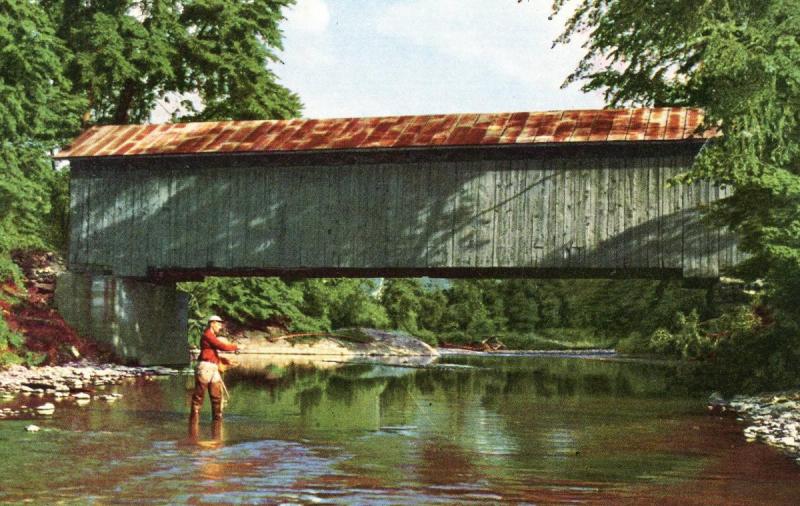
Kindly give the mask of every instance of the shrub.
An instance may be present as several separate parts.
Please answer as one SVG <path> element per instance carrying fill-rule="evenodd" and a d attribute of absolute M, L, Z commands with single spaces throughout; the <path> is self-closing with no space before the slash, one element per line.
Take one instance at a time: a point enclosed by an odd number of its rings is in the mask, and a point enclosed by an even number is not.
<path fill-rule="evenodd" d="M 716 343 L 708 334 L 700 329 L 699 314 L 695 311 L 691 311 L 688 316 L 679 312 L 676 317 L 675 330 L 671 332 L 662 328 L 656 330 L 651 336 L 649 347 L 653 353 L 689 360 L 698 360 L 708 358 L 714 351 Z"/>
<path fill-rule="evenodd" d="M 685 360 L 682 369 L 684 379 L 695 388 L 719 390 L 726 393 L 754 392 L 767 389 L 772 390 L 797 386 L 800 382 L 800 331 L 789 319 L 780 324 L 773 323 L 772 318 L 759 307 L 739 306 L 728 311 L 718 318 L 700 323 L 695 312 L 686 316 L 679 313 L 673 330 L 659 329 L 651 335 L 648 346 L 650 352 Z"/>

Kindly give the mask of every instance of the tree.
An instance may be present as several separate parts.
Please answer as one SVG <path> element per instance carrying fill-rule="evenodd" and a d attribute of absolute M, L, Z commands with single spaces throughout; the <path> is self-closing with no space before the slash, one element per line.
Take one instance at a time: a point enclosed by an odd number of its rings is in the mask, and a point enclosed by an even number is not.
<path fill-rule="evenodd" d="M 717 360 L 697 373 L 704 378 L 740 378 L 734 388 L 759 389 L 793 385 L 800 381 L 800 332 L 800 181 L 800 0 L 581 0 L 557 42 L 567 42 L 573 35 L 587 33 L 586 55 L 564 84 L 582 81 L 584 90 L 603 90 L 610 104 L 685 105 L 702 107 L 706 113 L 706 127 L 715 127 L 722 135 L 705 146 L 685 180 L 704 178 L 734 187 L 734 195 L 718 203 L 710 216 L 738 232 L 740 247 L 751 256 L 738 270 L 746 277 L 766 280 L 766 302 L 774 308 L 777 318 L 759 317 L 760 326 L 742 334 L 723 327 L 721 335 L 730 335 L 718 348 Z M 554 0 L 555 13 L 565 9 L 566 0 Z"/>
<path fill-rule="evenodd" d="M 147 121 L 158 100 L 195 93 L 204 105 L 200 111 L 188 106 L 189 114 L 182 119 L 204 120 L 286 118 L 298 115 L 302 106 L 297 96 L 279 84 L 268 65 L 278 62 L 275 50 L 281 48 L 281 11 L 294 0 L 104 0 L 87 2 L 82 0 L 0 0 L 0 281 L 10 276 L 19 280 L 19 271 L 11 260 L 11 251 L 33 248 L 57 249 L 63 245 L 68 171 L 54 170 L 49 154 L 77 134 L 81 126 L 97 123 L 126 123 Z M 268 281 L 262 286 L 252 287 L 247 283 L 233 283 L 236 293 L 253 288 L 249 296 L 260 300 L 266 291 L 281 292 L 280 286 Z M 13 337 L 0 315 L 0 353 L 7 342 L 21 343 L 19 336 Z M 287 308 L 259 306 L 252 318 L 293 308 L 291 296 Z M 298 312 L 296 326 L 314 325 Z M 296 295 L 290 290 L 282 295 Z"/>
<path fill-rule="evenodd" d="M 705 147 L 688 178 L 704 178 L 733 186 L 736 195 L 721 202 L 713 215 L 738 233 L 741 247 L 751 255 L 741 271 L 752 278 L 761 277 L 767 280 L 773 304 L 796 320 L 800 317 L 796 296 L 800 295 L 800 15 L 800 0 L 720 0 L 700 2 L 689 0 L 581 0 L 557 42 L 567 42 L 575 35 L 589 33 L 586 55 L 564 84 L 581 81 L 585 90 L 603 90 L 611 106 L 632 104 L 701 106 L 706 111 L 706 127 L 718 127 L 722 136 Z M 555 0 L 554 13 L 565 9 L 566 0 Z"/>
<path fill-rule="evenodd" d="M 539 321 L 539 308 L 536 300 L 537 296 L 537 291 L 535 282 L 527 279 L 511 279 L 502 281 L 500 288 L 504 302 L 505 313 L 509 330 L 519 333 L 530 333 L 535 329 Z"/>
<path fill-rule="evenodd" d="M 381 296 L 381 302 L 386 311 L 392 327 L 411 333 L 418 332 L 418 316 L 421 309 L 420 296 L 422 288 L 419 280 L 412 278 L 392 278 L 384 281 L 384 285 Z"/>
<path fill-rule="evenodd" d="M 175 94 L 197 93 L 204 107 L 196 111 L 188 100 L 184 102 L 191 113 L 180 119 L 199 120 L 288 118 L 299 114 L 301 105 L 298 97 L 280 84 L 268 65 L 279 61 L 275 51 L 282 48 L 279 22 L 283 19 L 282 10 L 295 0 L 134 0 L 86 2 L 79 0 L 41 0 L 56 30 L 74 56 L 67 62 L 65 70 L 74 94 L 86 97 L 89 107 L 83 114 L 84 123 L 112 123 L 121 124 L 146 122 L 159 99 L 166 99 Z"/>
<path fill-rule="evenodd" d="M 494 319 L 495 315 L 490 310 L 492 304 L 487 304 L 487 299 L 492 303 L 497 302 L 497 298 L 494 293 L 497 289 L 497 282 L 493 280 L 455 280 L 446 292 L 448 300 L 448 307 L 442 319 L 443 330 L 450 333 L 454 332 L 463 334 L 472 339 L 482 339 L 502 330 Z M 504 322 L 504 315 L 499 318 Z"/>
<path fill-rule="evenodd" d="M 448 301 L 442 289 L 436 288 L 423 289 L 422 296 L 419 300 L 418 324 L 420 328 L 426 330 L 435 334 L 442 329 L 442 323 L 447 307 Z"/>
<path fill-rule="evenodd" d="M 0 278 L 14 274 L 16 270 L 8 257 L 12 249 L 34 247 L 45 247 L 57 232 L 52 225 L 50 194 L 63 178 L 53 172 L 47 152 L 78 129 L 78 112 L 84 104 L 70 93 L 70 85 L 63 73 L 62 62 L 69 57 L 68 51 L 57 37 L 47 20 L 45 12 L 34 3 L 11 0 L 0 0 L 0 148 L 0 258 Z"/>
<path fill-rule="evenodd" d="M 0 0 L 0 284 L 9 277 L 19 280 L 20 272 L 11 259 L 12 250 L 27 248 L 42 248 L 59 241 L 60 229 L 54 216 L 51 196 L 57 188 L 63 188 L 64 177 L 51 169 L 48 152 L 78 128 L 77 112 L 82 106 L 81 101 L 70 93 L 69 84 L 62 71 L 62 62 L 69 57 L 69 53 L 55 34 L 44 11 L 35 3 L 12 0 Z M 0 311 L 0 363 L 21 360 L 11 351 L 21 346 L 25 339 L 10 330 Z M 8 304 L 5 294 L 0 293 L 0 305 Z"/>
<path fill-rule="evenodd" d="M 302 288 L 299 284 L 288 284 L 277 278 L 219 278 L 211 277 L 200 283 L 182 283 L 180 287 L 190 295 L 190 304 L 193 318 L 201 325 L 210 314 L 220 314 L 238 324 L 260 328 L 264 323 L 273 319 L 287 319 L 291 331 L 303 331 L 318 330 L 325 327 L 325 321 L 306 314 L 302 311 L 304 296 Z"/>
<path fill-rule="evenodd" d="M 375 289 L 374 281 L 367 279 L 333 278 L 331 279 L 313 279 L 297 282 L 303 287 L 305 302 L 303 307 L 304 313 L 310 316 L 315 315 L 322 315 L 330 323 L 326 330 L 350 327 L 363 327 L 384 328 L 389 324 L 389 320 L 384 309 L 376 298 L 371 294 Z"/>

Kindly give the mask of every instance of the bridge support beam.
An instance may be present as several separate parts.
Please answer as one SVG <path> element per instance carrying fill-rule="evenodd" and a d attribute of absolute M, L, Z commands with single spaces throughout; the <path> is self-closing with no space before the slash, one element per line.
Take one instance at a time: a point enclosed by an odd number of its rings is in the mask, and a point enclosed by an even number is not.
<path fill-rule="evenodd" d="M 155 284 L 129 278 L 67 272 L 58 277 L 55 297 L 57 308 L 66 321 L 82 335 L 109 345 L 118 356 L 124 360 L 142 365 L 182 365 L 189 363 L 189 352 L 187 338 L 188 298 L 186 294 L 177 291 L 174 283 Z"/>

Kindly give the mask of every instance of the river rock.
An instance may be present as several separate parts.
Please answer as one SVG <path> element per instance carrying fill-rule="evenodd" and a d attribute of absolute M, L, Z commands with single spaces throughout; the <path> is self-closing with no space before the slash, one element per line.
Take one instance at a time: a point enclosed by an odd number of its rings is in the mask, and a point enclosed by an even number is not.
<path fill-rule="evenodd" d="M 796 458 L 800 463 L 800 411 L 798 401 L 800 397 L 800 392 L 783 392 L 750 397 L 740 396 L 734 397 L 729 404 L 730 408 L 734 410 L 750 423 L 744 430 L 744 435 L 747 441 L 761 441 L 782 451 Z"/>
<path fill-rule="evenodd" d="M 55 406 L 51 403 L 46 403 L 41 405 L 36 408 L 37 413 L 42 414 L 52 414 L 55 410 Z"/>
<path fill-rule="evenodd" d="M 111 364 L 94 364 L 84 360 L 60 366 L 49 366 L 30 368 L 17 365 L 12 366 L 0 372 L 0 396 L 4 399 L 22 393 L 29 395 L 40 395 L 81 390 L 88 385 L 108 385 L 118 383 L 129 378 L 174 375 L 182 372 L 164 367 L 129 367 Z"/>

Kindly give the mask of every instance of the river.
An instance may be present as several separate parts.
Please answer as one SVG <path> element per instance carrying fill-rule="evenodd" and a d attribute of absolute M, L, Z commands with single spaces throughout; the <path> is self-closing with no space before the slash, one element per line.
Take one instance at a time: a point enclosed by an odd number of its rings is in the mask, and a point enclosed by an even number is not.
<path fill-rule="evenodd" d="M 249 357 L 247 366 L 225 373 L 230 397 L 222 425 L 212 425 L 207 399 L 198 433 L 191 436 L 188 423 L 188 399 L 193 379 L 189 374 L 156 379 L 142 378 L 108 388 L 123 395 L 117 403 L 92 402 L 83 408 L 68 400 L 58 402 L 54 416 L 33 420 L 42 430 L 31 434 L 24 429 L 32 420 L 0 420 L 0 502 L 45 504 L 104 504 L 135 503 L 170 504 L 263 503 L 411 504 L 552 503 L 797 504 L 800 492 L 800 465 L 765 445 L 744 442 L 741 423 L 732 417 L 707 413 L 704 395 L 689 393 L 679 387 L 669 366 L 599 357 L 473 356 L 452 355 L 420 368 L 372 363 L 278 363 Z M 25 403 L 25 397 L 0 401 L 0 407 Z"/>

